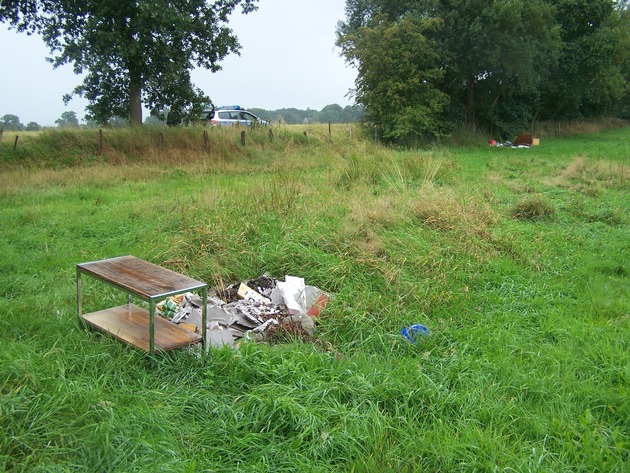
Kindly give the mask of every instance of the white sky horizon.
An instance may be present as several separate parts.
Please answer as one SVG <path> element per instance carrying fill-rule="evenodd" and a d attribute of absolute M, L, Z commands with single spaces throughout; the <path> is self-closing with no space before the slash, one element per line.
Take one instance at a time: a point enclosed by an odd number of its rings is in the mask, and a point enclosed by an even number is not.
<path fill-rule="evenodd" d="M 354 84 L 357 72 L 345 64 L 339 49 L 335 47 L 335 27 L 344 17 L 345 0 L 261 0 L 258 11 L 243 16 L 238 7 L 229 24 L 239 39 L 242 55 L 230 55 L 221 62 L 222 70 L 217 73 L 196 69 L 191 73 L 193 83 L 207 94 L 217 106 L 237 104 L 247 108 L 260 108 L 270 110 L 289 108 L 321 110 L 325 105 L 338 104 L 344 107 L 355 103 L 348 95 Z M 36 122 L 42 126 L 55 126 L 55 121 L 66 111 L 74 111 L 80 121 L 84 121 L 86 100 L 76 96 L 65 106 L 62 97 L 82 82 L 82 78 L 74 74 L 70 64 L 55 69 L 45 59 L 51 55 L 40 36 L 17 33 L 5 24 L 0 24 L 0 42 L 3 53 L 3 65 L 0 77 L 0 117 L 9 114 L 18 116 L 22 124 Z M 145 109 L 143 119 L 149 116 Z"/>

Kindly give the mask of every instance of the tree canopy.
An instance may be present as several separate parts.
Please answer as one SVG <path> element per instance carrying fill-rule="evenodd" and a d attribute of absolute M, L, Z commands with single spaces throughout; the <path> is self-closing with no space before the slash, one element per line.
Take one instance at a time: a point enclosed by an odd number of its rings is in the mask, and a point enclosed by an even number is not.
<path fill-rule="evenodd" d="M 61 0 L 57 1 L 9 0 L 0 8 L 0 20 L 8 21 L 19 29 L 39 32 L 53 54 L 52 65 L 72 64 L 77 74 L 85 73 L 85 80 L 71 92 L 89 100 L 87 119 L 105 123 L 112 117 L 128 118 L 132 124 L 142 124 L 142 103 L 150 110 L 151 115 L 162 117 L 166 107 L 179 110 L 182 115 L 197 115 L 211 100 L 191 83 L 190 71 L 196 66 L 215 72 L 220 69 L 219 62 L 230 53 L 238 53 L 240 45 L 232 30 L 228 26 L 228 18 L 240 4 L 242 13 L 248 13 L 256 9 L 257 0 L 123 0 L 116 2 L 105 0 Z M 69 93 L 64 98 L 67 102 L 72 97 Z"/>
<path fill-rule="evenodd" d="M 337 44 L 346 60 L 358 70 L 354 93 L 358 103 L 365 106 L 367 119 L 381 128 L 385 139 L 398 141 L 428 134 L 438 135 L 448 129 L 464 124 L 473 129 L 479 126 L 498 134 L 508 135 L 539 118 L 577 118 L 598 116 L 616 111 L 628 91 L 630 45 L 627 8 L 611 0 L 346 0 L 345 19 L 337 25 Z"/>
<path fill-rule="evenodd" d="M 11 131 L 18 131 L 23 129 L 23 125 L 20 121 L 19 117 L 13 114 L 6 114 L 0 118 L 0 130 Z"/>
<path fill-rule="evenodd" d="M 38 131 L 42 128 L 41 127 L 37 122 L 31 121 L 26 125 L 24 129 L 27 131 Z"/>
<path fill-rule="evenodd" d="M 438 133 L 440 126 L 439 118 L 448 100 L 447 95 L 439 89 L 439 84 L 444 78 L 444 73 L 440 66 L 440 58 L 436 47 L 426 34 L 430 30 L 440 29 L 441 22 L 434 20 L 418 19 L 410 17 L 394 23 L 389 22 L 384 15 L 376 17 L 369 28 L 360 28 L 346 47 L 345 52 L 358 67 L 358 76 L 356 83 L 355 97 L 358 102 L 366 105 L 366 120 L 381 124 L 383 138 L 394 139 L 427 133 Z"/>
<path fill-rule="evenodd" d="M 58 120 L 54 120 L 58 127 L 65 128 L 79 127 L 79 121 L 74 111 L 64 111 Z"/>

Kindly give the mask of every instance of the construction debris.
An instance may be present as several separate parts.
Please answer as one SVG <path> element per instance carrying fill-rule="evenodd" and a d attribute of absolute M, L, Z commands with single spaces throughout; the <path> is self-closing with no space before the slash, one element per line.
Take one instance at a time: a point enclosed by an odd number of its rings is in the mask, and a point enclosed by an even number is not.
<path fill-rule="evenodd" d="M 224 288 L 213 288 L 209 293 L 206 303 L 207 310 L 206 341 L 208 346 L 233 346 L 242 340 L 249 340 L 275 342 L 293 338 L 312 340 L 315 333 L 315 320 L 326 305 L 330 296 L 316 287 L 306 285 L 303 278 L 288 276 L 283 281 L 265 276 L 253 280 L 236 283 Z M 202 297 L 191 293 L 187 293 L 182 296 L 169 298 L 157 305 L 157 309 L 174 323 L 193 328 L 201 334 L 202 322 Z"/>
<path fill-rule="evenodd" d="M 488 144 L 493 147 L 499 147 L 522 148 L 528 148 L 540 145 L 540 138 L 534 138 L 532 134 L 528 133 L 523 133 L 518 135 L 514 141 L 514 142 L 509 141 L 499 142 L 493 139 L 489 140 Z"/>

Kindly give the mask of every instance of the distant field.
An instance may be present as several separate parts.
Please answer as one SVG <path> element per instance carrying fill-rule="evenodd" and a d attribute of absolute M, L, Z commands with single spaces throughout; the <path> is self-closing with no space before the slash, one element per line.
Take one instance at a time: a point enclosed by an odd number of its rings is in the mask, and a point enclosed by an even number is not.
<path fill-rule="evenodd" d="M 623 128 L 559 138 L 550 129 L 532 149 L 490 148 L 480 140 L 416 151 L 385 149 L 346 125 L 317 125 L 250 129 L 243 147 L 239 129 L 106 130 L 100 146 L 97 130 L 43 132 L 32 136 L 22 135 L 14 152 L 13 135 L 5 132 L 0 148 L 0 472 L 94 472 L 303 471 L 327 472 L 498 471 L 628 471 L 630 457 L 630 129 Z M 315 343 L 245 344 L 238 350 L 213 350 L 205 360 L 186 350 L 149 357 L 82 326 L 76 315 L 75 263 L 128 254 L 134 255 L 215 285 L 256 277 L 266 272 L 277 277 L 296 275 L 336 296 L 320 317 Z M 416 345 L 404 341 L 400 329 L 420 322 L 432 331 Z M 117 294 L 92 284 L 90 304 L 111 304 Z"/>

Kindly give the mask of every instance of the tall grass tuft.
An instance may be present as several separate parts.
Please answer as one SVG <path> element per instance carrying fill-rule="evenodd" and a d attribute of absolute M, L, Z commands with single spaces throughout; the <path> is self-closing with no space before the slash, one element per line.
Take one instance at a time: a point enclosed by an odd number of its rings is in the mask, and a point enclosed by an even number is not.
<path fill-rule="evenodd" d="M 558 180 L 558 184 L 566 186 L 574 185 L 579 189 L 587 188 L 596 189 L 603 187 L 612 187 L 620 189 L 626 189 L 630 188 L 630 182 L 628 178 L 630 175 L 630 167 L 620 162 L 616 163 L 608 162 L 601 160 L 593 160 L 582 157 L 577 157 L 571 162 L 570 162 L 562 172 Z"/>
<path fill-rule="evenodd" d="M 531 196 L 527 196 L 518 201 L 514 206 L 511 211 L 513 217 L 520 220 L 529 220 L 552 219 L 556 214 L 556 209 L 548 201 L 544 196 L 538 195 Z"/>

